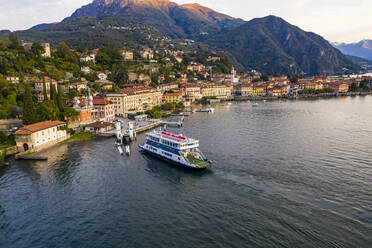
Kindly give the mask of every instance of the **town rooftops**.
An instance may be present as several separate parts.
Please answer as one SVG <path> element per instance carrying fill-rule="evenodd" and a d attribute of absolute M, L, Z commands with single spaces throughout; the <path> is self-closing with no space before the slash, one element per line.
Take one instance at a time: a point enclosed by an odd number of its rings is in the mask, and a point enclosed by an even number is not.
<path fill-rule="evenodd" d="M 34 123 L 36 124 L 27 125 L 21 128 L 17 131 L 16 130 L 15 135 L 29 135 L 33 133 L 47 129 L 58 126 L 65 125 L 65 122 L 59 121 L 43 121 L 45 122 Z"/>
<path fill-rule="evenodd" d="M 154 92 L 158 90 L 156 89 L 151 87 L 143 86 L 137 86 L 135 87 L 129 88 L 125 88 L 111 94 L 108 95 L 110 95 L 114 94 L 115 95 L 121 94 L 130 95 L 141 94 L 145 93 Z"/>
<path fill-rule="evenodd" d="M 111 104 L 113 103 L 106 98 L 93 97 L 93 105 L 106 105 Z"/>
<path fill-rule="evenodd" d="M 163 96 L 182 96 L 183 95 L 182 92 L 166 92 L 168 93 L 164 93 Z"/>

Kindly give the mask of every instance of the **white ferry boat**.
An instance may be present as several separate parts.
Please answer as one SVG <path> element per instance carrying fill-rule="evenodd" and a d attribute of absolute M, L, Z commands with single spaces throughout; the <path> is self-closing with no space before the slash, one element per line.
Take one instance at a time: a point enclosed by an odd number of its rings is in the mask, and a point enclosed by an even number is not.
<path fill-rule="evenodd" d="M 168 132 L 160 131 L 155 131 L 146 134 L 146 143 L 143 145 L 139 145 L 139 147 L 148 153 L 154 156 L 174 164 L 182 166 L 188 168 L 200 170 L 205 169 L 211 166 L 212 162 L 205 157 L 199 149 L 199 141 L 179 135 L 173 134 Z"/>

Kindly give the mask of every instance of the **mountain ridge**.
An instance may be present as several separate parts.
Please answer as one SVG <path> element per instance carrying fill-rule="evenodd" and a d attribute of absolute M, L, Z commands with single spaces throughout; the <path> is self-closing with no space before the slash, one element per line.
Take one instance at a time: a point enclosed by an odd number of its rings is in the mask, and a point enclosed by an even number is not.
<path fill-rule="evenodd" d="M 246 68 L 259 70 L 270 73 L 310 74 L 326 75 L 358 71 L 360 68 L 349 60 L 339 51 L 330 45 L 324 38 L 312 32 L 306 32 L 296 26 L 290 24 L 281 18 L 274 16 L 268 16 L 261 18 L 256 18 L 246 23 L 235 29 L 226 32 L 222 32 L 214 36 L 206 38 L 205 42 L 218 48 L 227 50 L 236 60 Z"/>
<path fill-rule="evenodd" d="M 366 39 L 365 39 L 358 42 L 352 43 L 332 43 L 333 46 L 340 50 L 343 54 L 362 58 L 369 60 L 372 60 L 372 40 Z"/>
<path fill-rule="evenodd" d="M 215 11 L 209 8 L 196 4 L 186 4 L 182 5 L 166 0 L 94 0 L 93 2 L 78 9 L 68 18 L 64 19 L 86 16 L 90 16 L 97 17 L 105 15 L 111 15 L 125 17 L 136 21 L 145 23 L 156 27 L 159 31 L 172 38 L 189 38 L 198 39 L 201 35 L 206 34 L 215 33 L 225 28 L 234 28 L 244 23 L 244 21 Z"/>

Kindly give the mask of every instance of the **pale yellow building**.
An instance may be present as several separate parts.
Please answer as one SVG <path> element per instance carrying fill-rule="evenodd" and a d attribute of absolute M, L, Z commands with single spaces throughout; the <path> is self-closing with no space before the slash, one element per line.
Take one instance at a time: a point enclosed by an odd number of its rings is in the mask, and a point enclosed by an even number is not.
<path fill-rule="evenodd" d="M 252 96 L 253 94 L 253 88 L 251 83 L 243 83 L 241 84 L 236 86 L 236 94 L 242 96 Z"/>
<path fill-rule="evenodd" d="M 162 105 L 162 92 L 150 87 L 139 86 L 141 87 L 135 87 L 123 89 L 117 92 L 112 93 L 107 95 L 108 99 L 114 104 L 115 115 L 124 117 L 132 113 L 143 112 L 149 110 L 158 105 Z"/>
<path fill-rule="evenodd" d="M 202 99 L 201 89 L 199 86 L 191 84 L 181 85 L 181 90 L 187 101 L 193 102 L 193 101 Z"/>
<path fill-rule="evenodd" d="M 183 101 L 183 96 L 182 92 L 177 92 L 175 93 L 164 93 L 163 96 L 163 104 L 170 103 L 179 103 Z"/>
<path fill-rule="evenodd" d="M 229 85 L 222 84 L 224 85 L 213 85 L 205 86 L 201 87 L 201 93 L 202 97 L 215 97 L 220 99 L 224 99 L 231 98 L 232 96 L 233 87 L 229 84 Z"/>
<path fill-rule="evenodd" d="M 133 52 L 126 50 L 122 50 L 121 52 L 122 56 L 124 59 L 125 60 L 133 60 L 134 56 Z"/>

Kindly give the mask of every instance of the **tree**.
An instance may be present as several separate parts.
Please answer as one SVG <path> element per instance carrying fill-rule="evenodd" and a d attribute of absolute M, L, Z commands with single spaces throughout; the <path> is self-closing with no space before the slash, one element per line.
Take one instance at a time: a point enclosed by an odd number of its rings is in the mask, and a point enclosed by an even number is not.
<path fill-rule="evenodd" d="M 62 89 L 60 85 L 58 85 L 57 101 L 57 106 L 61 113 L 62 111 L 63 113 L 64 108 L 63 95 Z"/>
<path fill-rule="evenodd" d="M 65 107 L 64 109 L 63 116 L 66 121 L 66 119 L 70 119 L 70 118 L 79 116 L 79 112 L 74 109 L 75 108 L 69 107 Z"/>
<path fill-rule="evenodd" d="M 48 100 L 47 90 L 46 87 L 45 78 L 43 78 L 43 95 L 44 101 Z"/>
<path fill-rule="evenodd" d="M 19 49 L 19 47 L 20 47 L 18 38 L 13 32 L 9 34 L 10 45 L 9 46 L 10 49 Z"/>
<path fill-rule="evenodd" d="M 50 83 L 50 100 L 52 100 L 56 102 L 57 102 L 57 94 L 55 86 L 51 81 Z"/>
<path fill-rule="evenodd" d="M 33 43 L 31 47 L 31 51 L 36 57 L 40 57 L 45 51 L 43 46 L 41 46 L 41 44 L 37 42 L 36 42 L 34 43 Z"/>
<path fill-rule="evenodd" d="M 123 87 L 128 81 L 128 72 L 126 67 L 123 64 L 113 65 L 112 79 L 115 84 L 120 87 Z"/>
<path fill-rule="evenodd" d="M 47 101 L 46 101 L 41 104 L 40 105 L 40 112 L 41 120 L 43 121 L 47 121 L 51 120 L 52 121 L 59 120 L 60 118 L 60 112 L 58 108 L 53 100 L 49 100 Z"/>
<path fill-rule="evenodd" d="M 37 113 L 34 101 L 33 102 L 31 91 L 29 86 L 26 86 L 25 89 L 24 103 L 23 110 L 23 123 L 27 125 L 32 124 L 37 122 Z"/>
<path fill-rule="evenodd" d="M 65 42 L 62 42 L 57 45 L 56 55 L 60 58 L 62 58 L 66 59 L 70 57 L 71 56 L 71 52 L 69 47 L 68 46 Z"/>
<path fill-rule="evenodd" d="M 7 143 L 8 138 L 5 132 L 4 131 L 0 131 L 0 145 L 3 145 Z"/>
<path fill-rule="evenodd" d="M 358 88 L 355 82 L 353 82 L 350 86 L 349 91 L 351 92 L 355 92 L 359 89 Z"/>
<path fill-rule="evenodd" d="M 110 65 L 111 65 L 111 60 L 109 56 L 104 52 L 103 51 L 99 51 L 97 54 L 96 59 L 97 63 L 102 65 L 102 66 L 106 67 Z"/>

